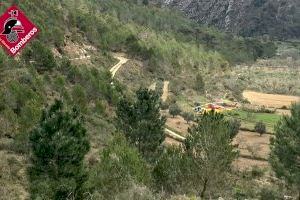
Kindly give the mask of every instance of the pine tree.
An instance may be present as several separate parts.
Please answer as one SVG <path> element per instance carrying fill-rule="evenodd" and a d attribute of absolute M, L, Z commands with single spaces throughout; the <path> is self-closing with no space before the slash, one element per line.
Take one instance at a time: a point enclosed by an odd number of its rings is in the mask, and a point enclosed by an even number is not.
<path fill-rule="evenodd" d="M 291 116 L 284 116 L 279 122 L 275 128 L 275 137 L 271 141 L 271 146 L 270 163 L 277 176 L 277 177 L 285 179 L 289 184 L 294 185 L 297 190 L 299 195 L 298 199 L 300 200 L 300 103 L 296 104 L 293 104 L 291 110 Z"/>
<path fill-rule="evenodd" d="M 207 190 L 218 183 L 224 183 L 226 177 L 226 173 L 230 170 L 232 162 L 236 157 L 237 155 L 232 144 L 231 131 L 227 121 L 224 119 L 224 115 L 217 113 L 213 112 L 209 112 L 200 117 L 197 125 L 192 127 L 193 128 L 189 130 L 189 134 L 184 144 L 187 154 L 188 160 L 192 163 L 190 169 L 193 172 L 189 178 L 196 185 L 201 185 L 199 192 L 200 197 L 204 198 Z"/>
<path fill-rule="evenodd" d="M 37 127 L 32 130 L 30 134 L 31 152 L 31 166 L 28 171 L 29 173 L 31 196 L 32 199 L 40 198 L 43 199 L 65 199 L 70 196 L 74 199 L 82 199 L 83 191 L 83 183 L 85 182 L 86 176 L 83 167 L 83 160 L 85 155 L 89 150 L 89 142 L 86 134 L 86 130 L 82 124 L 82 120 L 77 110 L 67 111 L 64 110 L 62 101 L 56 100 L 54 104 L 47 110 L 43 111 L 42 117 Z"/>
<path fill-rule="evenodd" d="M 166 119 L 160 115 L 160 98 L 158 94 L 154 91 L 149 91 L 146 89 L 141 89 L 136 92 L 136 99 L 133 103 L 125 99 L 120 101 L 117 107 L 117 116 L 118 126 L 119 130 L 123 132 L 130 143 L 136 146 L 141 154 L 146 158 L 150 159 L 154 153 L 157 153 L 158 147 L 161 145 L 165 138 L 164 127 Z"/>

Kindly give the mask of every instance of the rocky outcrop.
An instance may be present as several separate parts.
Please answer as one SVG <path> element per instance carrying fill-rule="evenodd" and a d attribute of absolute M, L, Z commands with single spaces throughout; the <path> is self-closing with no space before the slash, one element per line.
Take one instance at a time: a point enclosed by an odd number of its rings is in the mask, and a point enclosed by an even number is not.
<path fill-rule="evenodd" d="M 212 25 L 224 30 L 230 31 L 236 33 L 246 36 L 268 34 L 280 37 L 300 37 L 300 0 L 160 0 L 163 5 L 178 9 L 185 13 L 189 18 L 208 25 Z"/>

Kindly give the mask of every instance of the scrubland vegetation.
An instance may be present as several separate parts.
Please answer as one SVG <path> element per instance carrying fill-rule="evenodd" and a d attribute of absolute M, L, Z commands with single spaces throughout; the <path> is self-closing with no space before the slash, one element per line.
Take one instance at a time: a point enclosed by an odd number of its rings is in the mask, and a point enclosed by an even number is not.
<path fill-rule="evenodd" d="M 237 133 L 240 121 L 232 119 L 229 124 L 225 115 L 214 113 L 208 113 L 200 117 L 199 122 L 190 129 L 190 134 L 181 147 L 169 147 L 163 144 L 164 138 L 165 118 L 159 114 L 163 104 L 160 100 L 162 84 L 158 83 L 158 93 L 141 88 L 136 92 L 112 77 L 108 69 L 117 62 L 112 56 L 111 51 L 124 52 L 132 59 L 141 61 L 148 78 L 170 79 L 172 94 L 180 94 L 184 86 L 203 98 L 205 91 L 212 87 L 215 72 L 225 73 L 233 64 L 254 62 L 258 58 L 265 58 L 273 56 L 277 47 L 267 38 L 242 38 L 193 23 L 177 13 L 166 9 L 157 8 L 139 1 L 101 0 L 85 0 L 41 1 L 15 1 L 41 30 L 39 36 L 29 44 L 19 57 L 13 59 L 1 51 L 0 56 L 0 191 L 2 199 L 137 199 L 135 200 L 218 198 L 266 198 L 270 196 L 282 198 L 284 194 L 296 195 L 299 184 L 298 164 L 289 160 L 284 160 L 282 155 L 291 150 L 295 159 L 299 156 L 299 134 L 288 127 L 298 119 L 299 106 L 293 106 L 292 118 L 284 117 L 275 130 L 275 134 L 291 133 L 296 145 L 286 149 L 280 147 L 282 136 L 275 140 L 271 164 L 275 167 L 277 176 L 287 178 L 287 183 L 296 188 L 283 187 L 284 184 L 276 179 L 270 183 L 272 187 L 258 184 L 256 180 L 264 177 L 258 172 L 240 172 L 233 167 L 234 161 L 238 154 L 232 142 L 233 138 Z M 79 46 L 92 45 L 96 50 L 86 50 L 91 57 L 87 63 L 70 60 L 65 50 L 69 41 Z M 176 105 L 175 95 L 170 108 L 175 117 L 181 111 Z M 184 116 L 188 123 L 193 120 L 189 112 Z M 185 83 L 179 86 L 180 78 L 185 78 Z M 9 4 L 2 3 L 1 12 Z M 187 81 L 186 74 L 191 74 L 191 81 Z M 234 90 L 233 94 L 237 97 L 241 94 Z M 258 121 L 265 116 L 257 116 Z M 274 125 L 276 120 L 270 119 Z M 276 166 L 280 160 L 282 165 Z"/>

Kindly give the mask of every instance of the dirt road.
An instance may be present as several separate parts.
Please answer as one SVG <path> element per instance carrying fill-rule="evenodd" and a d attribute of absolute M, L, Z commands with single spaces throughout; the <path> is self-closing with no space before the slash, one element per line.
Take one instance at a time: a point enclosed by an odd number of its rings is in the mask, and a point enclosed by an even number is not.
<path fill-rule="evenodd" d="M 251 102 L 251 104 L 263 106 L 278 108 L 282 108 L 284 106 L 288 107 L 292 104 L 290 103 L 296 102 L 300 100 L 299 97 L 294 96 L 280 95 L 272 94 L 268 94 L 251 91 L 244 91 L 243 93 L 243 97 L 247 99 Z"/>
<path fill-rule="evenodd" d="M 113 54 L 114 58 L 118 59 L 120 61 L 110 69 L 111 75 L 112 73 L 112 77 L 113 79 L 119 69 L 126 63 L 128 63 L 126 62 L 130 59 L 125 58 L 123 54 L 114 54 L 114 56 Z"/>
<path fill-rule="evenodd" d="M 169 93 L 169 81 L 164 81 L 163 92 L 162 96 L 161 97 L 162 101 L 166 101 L 168 97 Z"/>

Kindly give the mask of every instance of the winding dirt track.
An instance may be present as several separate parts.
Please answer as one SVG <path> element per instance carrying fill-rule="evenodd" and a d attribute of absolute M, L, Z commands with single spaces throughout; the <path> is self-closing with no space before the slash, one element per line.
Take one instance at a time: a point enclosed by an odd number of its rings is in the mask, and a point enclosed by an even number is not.
<path fill-rule="evenodd" d="M 110 71 L 112 75 L 112 77 L 114 77 L 119 69 L 130 59 L 125 58 L 123 54 L 114 54 L 114 58 L 118 59 L 120 61 L 110 69 Z M 178 134 L 173 131 L 166 128 L 165 127 L 165 131 L 167 135 L 176 140 L 182 141 L 186 139 L 182 136 Z M 164 85 L 163 93 L 162 98 L 164 102 L 167 98 L 168 96 L 168 89 L 169 81 L 165 81 L 164 84 Z M 154 86 L 156 86 L 155 84 Z"/>
<path fill-rule="evenodd" d="M 118 59 L 120 61 L 110 69 L 111 75 L 112 73 L 112 77 L 113 79 L 119 69 L 126 63 L 128 62 L 126 61 L 130 60 L 126 58 L 121 54 L 114 54 L 114 58 Z"/>
<path fill-rule="evenodd" d="M 251 104 L 263 106 L 278 108 L 282 108 L 284 106 L 288 107 L 292 104 L 290 103 L 296 102 L 300 100 L 300 98 L 296 96 L 279 95 L 273 94 L 268 94 L 251 91 L 244 91 L 243 93 L 243 97 L 247 99 Z"/>

